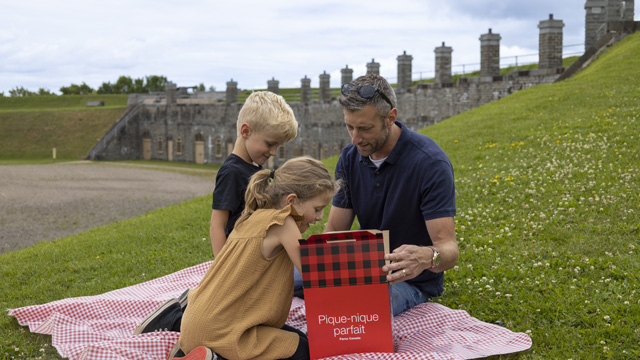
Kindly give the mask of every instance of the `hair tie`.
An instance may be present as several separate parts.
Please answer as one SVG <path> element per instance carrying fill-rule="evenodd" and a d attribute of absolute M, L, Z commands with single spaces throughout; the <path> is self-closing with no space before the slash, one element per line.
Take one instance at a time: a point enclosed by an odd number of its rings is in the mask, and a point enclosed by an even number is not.
<path fill-rule="evenodd" d="M 273 179 L 274 179 L 275 173 L 275 169 L 273 170 L 271 170 L 270 174 L 270 178 Z"/>

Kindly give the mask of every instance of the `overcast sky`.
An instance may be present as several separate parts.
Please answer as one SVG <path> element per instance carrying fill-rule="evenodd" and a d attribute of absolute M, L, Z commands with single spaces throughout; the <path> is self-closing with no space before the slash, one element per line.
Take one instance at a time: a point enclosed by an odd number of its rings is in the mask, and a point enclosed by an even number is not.
<path fill-rule="evenodd" d="M 266 88 L 266 82 L 273 77 L 280 81 L 280 87 L 300 87 L 300 81 L 305 75 L 312 79 L 311 86 L 318 87 L 318 75 L 325 71 L 331 74 L 331 87 L 340 86 L 340 70 L 347 65 L 354 70 L 354 78 L 365 73 L 367 64 L 373 58 L 381 64 L 380 74 L 395 82 L 397 75 L 397 57 L 405 51 L 413 57 L 413 79 L 433 77 L 435 56 L 434 49 L 444 42 L 453 48 L 453 73 L 478 69 L 480 60 L 480 35 L 492 31 L 501 35 L 501 64 L 524 63 L 537 62 L 538 48 L 539 22 L 554 14 L 554 18 L 564 21 L 564 45 L 566 54 L 581 54 L 584 49 L 585 0 L 394 0 L 390 1 L 362 0 L 287 0 L 257 1 L 187 0 L 180 1 L 152 0 L 113 0 L 109 1 L 77 0 L 0 0 L 0 91 L 8 96 L 11 89 L 21 86 L 33 91 L 43 88 L 59 93 L 59 87 L 85 82 L 96 90 L 104 82 L 115 82 L 121 74 L 139 79 L 149 75 L 163 75 L 180 86 L 193 86 L 203 83 L 223 91 L 231 78 L 243 89 Z"/>

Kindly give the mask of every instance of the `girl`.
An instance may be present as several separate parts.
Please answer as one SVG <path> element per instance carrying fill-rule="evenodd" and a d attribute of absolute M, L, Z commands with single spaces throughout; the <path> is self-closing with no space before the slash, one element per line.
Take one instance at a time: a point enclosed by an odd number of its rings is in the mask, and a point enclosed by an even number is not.
<path fill-rule="evenodd" d="M 189 354 L 184 359 L 211 359 L 211 350 L 226 359 L 309 359 L 308 342 L 305 334 L 285 324 L 290 309 L 293 292 L 293 265 L 301 272 L 299 240 L 309 225 L 321 220 L 323 210 L 330 202 L 337 186 L 328 171 L 321 162 L 308 157 L 290 159 L 278 170 L 261 170 L 252 176 L 245 195 L 245 208 L 223 248 L 197 288 L 189 291 L 189 304 L 183 316 L 179 344 L 182 351 Z"/>

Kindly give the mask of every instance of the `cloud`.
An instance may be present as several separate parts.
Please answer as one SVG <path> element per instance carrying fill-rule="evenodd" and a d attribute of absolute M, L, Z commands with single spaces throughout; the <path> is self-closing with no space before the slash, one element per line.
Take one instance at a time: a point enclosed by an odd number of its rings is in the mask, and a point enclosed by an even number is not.
<path fill-rule="evenodd" d="M 42 0 L 5 3 L 0 16 L 0 93 L 21 85 L 34 91 L 41 87 L 56 90 L 71 83 L 86 82 L 96 89 L 103 82 L 115 82 L 120 74 L 136 78 L 148 75 L 163 75 L 180 85 L 190 86 L 201 83 L 223 90 L 232 77 L 240 88 L 265 88 L 267 80 L 275 77 L 283 88 L 298 86 L 305 75 L 312 79 L 312 86 L 317 86 L 319 73 L 331 73 L 331 86 L 339 86 L 340 70 L 347 65 L 354 70 L 354 77 L 363 74 L 372 58 L 381 63 L 381 74 L 393 79 L 397 71 L 396 57 L 404 52 L 413 55 L 414 78 L 433 76 L 435 49 L 443 42 L 452 47 L 454 69 L 479 63 L 480 51 L 479 37 L 490 28 L 501 35 L 502 54 L 507 57 L 538 52 L 538 22 L 546 19 L 550 13 L 565 22 L 564 34 L 565 44 L 580 44 L 584 42 L 584 0 L 522 2 L 518 1 L 457 0 L 443 1 L 396 0 L 391 2 L 356 0 L 351 1 L 319 0 L 227 1 L 186 0 L 179 3 L 167 0 L 109 1 L 89 1 L 71 0 L 59 3 Z"/>

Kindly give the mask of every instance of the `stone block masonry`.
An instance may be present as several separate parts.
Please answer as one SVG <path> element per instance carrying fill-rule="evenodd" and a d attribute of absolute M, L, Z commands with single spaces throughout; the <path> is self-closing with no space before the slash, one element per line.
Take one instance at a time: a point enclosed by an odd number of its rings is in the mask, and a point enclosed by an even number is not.
<path fill-rule="evenodd" d="M 231 153 L 236 137 L 236 119 L 242 104 L 238 102 L 238 83 L 232 80 L 227 83 L 226 93 L 182 93 L 175 84 L 169 83 L 164 94 L 132 94 L 129 99 L 129 109 L 87 156 L 91 159 L 119 160 L 124 159 L 148 159 L 219 164 Z M 435 49 L 436 63 L 436 75 L 433 84 L 412 84 L 412 56 L 405 51 L 398 58 L 396 93 L 399 119 L 412 129 L 417 130 L 530 87 L 554 82 L 562 73 L 562 34 L 564 23 L 550 15 L 548 20 L 540 21 L 539 68 L 531 71 L 516 71 L 506 76 L 500 76 L 500 35 L 491 30 L 480 36 L 481 71 L 479 77 L 471 78 L 463 77 L 453 82 L 451 73 L 452 49 L 444 44 Z M 318 159 L 338 155 L 351 140 L 345 128 L 342 108 L 335 97 L 331 97 L 330 76 L 326 71 L 320 74 L 317 100 L 312 96 L 311 79 L 306 76 L 301 79 L 300 101 L 289 102 L 299 123 L 298 137 L 280 148 L 277 155 L 271 158 L 266 167 L 277 167 L 292 157 L 308 155 Z M 599 29 L 620 28 L 624 30 L 626 25 L 615 27 L 612 19 L 624 20 L 630 17 L 633 28 L 633 1 L 607 0 L 587 0 L 585 5 L 586 15 L 585 35 L 587 46 L 596 41 Z M 341 72 L 340 85 L 353 80 L 353 70 L 347 65 Z M 371 59 L 367 66 L 367 72 L 380 73 L 380 64 Z M 279 92 L 278 81 L 273 78 L 267 82 L 269 91 Z"/>
<path fill-rule="evenodd" d="M 242 104 L 237 102 L 192 103 L 187 95 L 175 99 L 175 104 L 163 100 L 140 104 L 135 114 L 117 132 L 102 149 L 93 150 L 90 158 L 104 160 L 147 159 L 221 164 L 231 152 L 236 138 L 236 120 Z M 482 81 L 478 78 L 463 78 L 452 84 L 421 84 L 406 91 L 397 93 L 399 120 L 404 122 L 408 127 L 417 130 L 436 123 L 455 115 L 506 96 L 516 91 L 540 84 L 552 83 L 558 75 L 532 75 L 525 71 L 509 76 L 499 77 L 494 81 Z M 290 103 L 299 124 L 298 136 L 291 142 L 281 147 L 275 157 L 271 158 L 268 167 L 279 166 L 292 157 L 307 155 L 320 159 L 337 155 L 351 140 L 344 126 L 343 110 L 337 99 L 326 96 L 319 100 L 311 100 L 306 97 L 302 88 L 303 101 Z M 202 157 L 196 156 L 199 152 L 203 153 Z M 167 93 L 167 99 L 172 97 Z"/>

